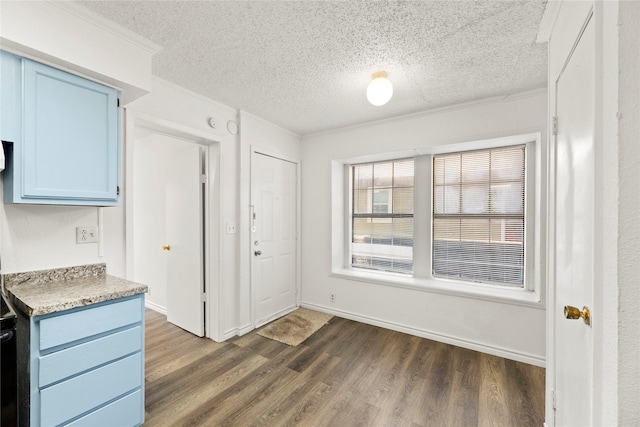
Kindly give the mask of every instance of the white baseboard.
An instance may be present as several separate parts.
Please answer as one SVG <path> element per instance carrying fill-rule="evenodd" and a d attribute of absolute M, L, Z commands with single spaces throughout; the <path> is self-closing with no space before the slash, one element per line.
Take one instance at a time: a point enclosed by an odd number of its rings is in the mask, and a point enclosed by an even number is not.
<path fill-rule="evenodd" d="M 298 308 L 298 307 L 299 306 L 295 305 L 286 308 L 275 314 L 259 321 L 256 324 L 255 328 L 258 328 L 268 323 L 278 319 L 290 313 Z"/>
<path fill-rule="evenodd" d="M 358 315 L 348 312 L 310 303 L 301 302 L 301 306 L 307 308 L 345 318 L 363 323 L 417 336 L 452 345 L 497 356 L 545 368 L 546 364 L 545 358 L 529 354 L 517 352 L 507 349 L 489 345 L 480 342 L 456 338 L 448 336 L 431 331 L 419 329 L 379 319 Z"/>
<path fill-rule="evenodd" d="M 254 324 L 249 324 L 228 330 L 224 332 L 222 337 L 222 341 L 226 341 L 226 340 L 236 336 L 241 336 L 247 334 L 253 330 L 258 328 L 291 312 L 298 308 L 298 306 L 293 306 L 285 309 L 273 316 L 267 319 L 262 321 L 254 327 Z"/>
<path fill-rule="evenodd" d="M 166 308 L 158 305 L 154 303 L 147 300 L 145 300 L 145 307 L 162 314 L 166 316 L 167 314 Z"/>
<path fill-rule="evenodd" d="M 241 336 L 246 334 L 250 332 L 254 329 L 255 329 L 252 324 L 246 324 L 246 325 L 235 328 L 233 328 L 224 332 L 222 336 L 221 342 L 225 341 L 236 336 Z"/>

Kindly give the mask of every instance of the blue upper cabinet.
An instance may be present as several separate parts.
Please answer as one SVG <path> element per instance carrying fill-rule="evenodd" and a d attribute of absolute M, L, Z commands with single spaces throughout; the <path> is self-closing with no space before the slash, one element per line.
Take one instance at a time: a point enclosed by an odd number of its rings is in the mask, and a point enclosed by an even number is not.
<path fill-rule="evenodd" d="M 4 203 L 58 204 L 73 205 L 110 206 L 119 204 L 119 122 L 118 91 L 109 87 L 30 60 L 2 52 L 2 140 L 6 141 L 7 165 L 4 174 Z"/>
<path fill-rule="evenodd" d="M 17 57 L 0 51 L 0 109 L 0 139 L 3 141 L 15 141 L 19 140 L 21 124 L 21 80 L 22 82 L 20 59 Z"/>

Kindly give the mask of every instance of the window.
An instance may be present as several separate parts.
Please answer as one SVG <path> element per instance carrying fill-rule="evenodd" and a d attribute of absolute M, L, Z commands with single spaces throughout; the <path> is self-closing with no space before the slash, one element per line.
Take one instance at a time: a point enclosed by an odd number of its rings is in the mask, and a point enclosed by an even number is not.
<path fill-rule="evenodd" d="M 351 167 L 352 186 L 351 239 L 351 263 L 352 267 L 405 273 L 411 273 L 413 269 L 413 224 L 414 166 L 413 159 L 398 160 L 355 165 Z"/>
<path fill-rule="evenodd" d="M 434 277 L 441 277 L 518 286 L 524 286 L 525 174 L 525 145 L 439 155 L 433 156 L 433 217 L 432 268 Z"/>
<path fill-rule="evenodd" d="M 545 145 L 540 132 L 489 139 L 421 147 L 401 152 L 332 160 L 332 191 L 331 275 L 376 284 L 485 299 L 511 302 L 539 307 L 544 299 L 546 228 L 544 213 L 546 209 L 546 180 Z"/>

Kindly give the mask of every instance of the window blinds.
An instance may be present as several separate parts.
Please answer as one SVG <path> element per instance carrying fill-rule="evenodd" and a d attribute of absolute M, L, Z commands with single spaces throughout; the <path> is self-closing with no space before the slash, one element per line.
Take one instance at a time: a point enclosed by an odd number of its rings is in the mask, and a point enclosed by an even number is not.
<path fill-rule="evenodd" d="M 433 156 L 433 276 L 518 286 L 524 286 L 525 170 L 525 145 L 439 155 Z"/>
<path fill-rule="evenodd" d="M 413 226 L 414 164 L 413 159 L 398 160 L 356 165 L 352 166 L 352 235 L 351 243 L 352 265 L 354 267 L 405 273 L 411 273 L 413 269 Z"/>

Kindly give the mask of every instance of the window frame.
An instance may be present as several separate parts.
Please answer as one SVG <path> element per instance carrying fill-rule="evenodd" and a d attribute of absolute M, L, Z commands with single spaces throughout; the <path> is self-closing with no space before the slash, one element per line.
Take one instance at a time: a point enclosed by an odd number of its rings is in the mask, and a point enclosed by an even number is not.
<path fill-rule="evenodd" d="M 331 201 L 332 234 L 331 276 L 383 285 L 466 297 L 543 308 L 545 304 L 543 283 L 545 275 L 546 227 L 546 200 L 543 196 L 543 191 L 546 187 L 546 179 L 542 176 L 547 164 L 543 162 L 544 147 L 542 141 L 542 134 L 538 132 L 481 140 L 460 142 L 424 147 L 410 150 L 331 160 L 332 176 Z M 525 261 L 524 285 L 520 287 L 507 286 L 499 284 L 481 283 L 432 276 L 432 215 L 433 209 L 432 190 L 432 155 L 524 144 L 526 148 L 525 207 Z M 351 166 L 360 163 L 397 160 L 408 157 L 414 157 L 414 243 L 413 252 L 414 264 L 413 275 L 355 268 L 351 267 L 351 253 L 350 249 L 352 201 Z"/>

